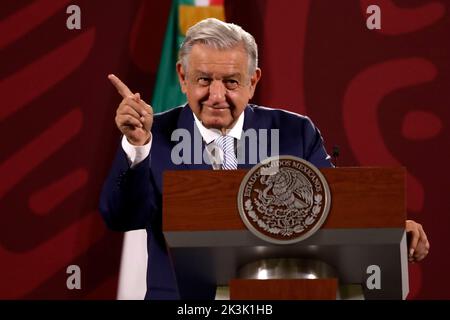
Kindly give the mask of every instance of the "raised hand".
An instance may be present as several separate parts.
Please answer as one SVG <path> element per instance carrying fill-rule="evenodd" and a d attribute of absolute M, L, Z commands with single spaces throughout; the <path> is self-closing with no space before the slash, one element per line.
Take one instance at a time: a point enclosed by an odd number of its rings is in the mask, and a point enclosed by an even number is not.
<path fill-rule="evenodd" d="M 132 93 L 131 91 L 119 78 L 112 74 L 109 74 L 108 78 L 117 90 L 123 99 L 117 108 L 115 120 L 117 126 L 123 135 L 125 135 L 129 143 L 137 146 L 141 146 L 149 142 L 151 138 L 151 129 L 153 121 L 153 108 L 141 99 L 139 93 Z"/>

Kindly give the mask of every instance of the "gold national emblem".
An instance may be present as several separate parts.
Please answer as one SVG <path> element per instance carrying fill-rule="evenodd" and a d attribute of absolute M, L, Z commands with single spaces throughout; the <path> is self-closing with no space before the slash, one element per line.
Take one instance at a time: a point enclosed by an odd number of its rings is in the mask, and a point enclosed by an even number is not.
<path fill-rule="evenodd" d="M 263 240 L 278 244 L 290 244 L 301 241 L 311 236 L 319 229 L 326 219 L 330 206 L 331 198 L 328 184 L 321 172 L 310 163 L 300 158 L 290 156 L 271 157 L 252 168 L 246 175 L 241 184 L 238 197 L 238 207 L 242 220 L 250 231 Z"/>

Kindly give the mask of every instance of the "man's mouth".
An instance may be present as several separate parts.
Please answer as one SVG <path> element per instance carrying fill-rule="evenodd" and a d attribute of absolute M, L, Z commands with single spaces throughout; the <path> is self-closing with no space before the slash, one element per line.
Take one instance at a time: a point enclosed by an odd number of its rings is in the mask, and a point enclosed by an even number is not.
<path fill-rule="evenodd" d="M 213 110 L 223 110 L 230 109 L 230 107 L 229 106 L 219 105 L 213 105 L 215 106 L 208 105 L 204 105 L 204 106 Z"/>
<path fill-rule="evenodd" d="M 231 108 L 227 106 L 206 106 L 206 108 L 213 112 L 215 112 L 213 111 L 219 112 L 223 111 L 228 110 Z"/>

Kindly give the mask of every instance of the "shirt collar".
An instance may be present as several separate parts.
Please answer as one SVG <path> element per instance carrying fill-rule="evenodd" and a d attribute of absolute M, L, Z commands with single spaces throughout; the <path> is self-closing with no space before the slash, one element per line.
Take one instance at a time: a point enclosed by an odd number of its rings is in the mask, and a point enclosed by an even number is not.
<path fill-rule="evenodd" d="M 196 116 L 193 112 L 194 119 L 197 126 L 200 132 L 200 133 L 206 144 L 210 143 L 216 139 L 221 135 L 220 131 L 216 129 L 210 129 L 206 128 Z M 242 133 L 244 120 L 244 116 L 245 112 L 243 110 L 234 126 L 227 132 L 227 135 L 237 139 L 240 140 Z"/>

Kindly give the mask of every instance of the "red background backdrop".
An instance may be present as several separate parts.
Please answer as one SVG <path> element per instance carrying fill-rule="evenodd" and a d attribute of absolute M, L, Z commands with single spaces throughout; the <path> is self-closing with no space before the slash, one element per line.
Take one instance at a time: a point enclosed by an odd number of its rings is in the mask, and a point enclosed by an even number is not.
<path fill-rule="evenodd" d="M 114 124 L 115 110 L 121 99 L 106 78 L 108 73 L 116 73 L 135 91 L 141 92 L 145 101 L 150 101 L 171 1 L 94 1 L 2 1 L 0 12 L 0 133 L 1 141 L 0 174 L 0 299 L 114 299 L 116 294 L 122 235 L 106 230 L 97 210 L 99 192 L 119 142 L 119 133 Z M 422 264 L 410 264 L 410 299 L 450 299 L 448 232 L 450 228 L 450 205 L 447 197 L 450 155 L 450 41 L 450 2 L 442 0 L 361 0 L 335 1 L 229 0 L 225 2 L 227 20 L 239 24 L 254 35 L 260 47 L 260 64 L 264 74 L 253 102 L 267 106 L 278 107 L 309 115 L 322 131 L 329 153 L 335 144 L 341 147 L 340 166 L 405 166 L 408 171 L 408 216 L 423 223 L 432 245 L 430 254 Z M 379 4 L 382 14 L 382 29 L 374 32 L 366 28 L 366 8 L 371 4 Z M 82 290 L 66 289 L 66 267 L 72 264 L 80 265 L 82 273 Z M 71 3 L 81 7 L 81 30 L 68 30 L 66 9 Z"/>

